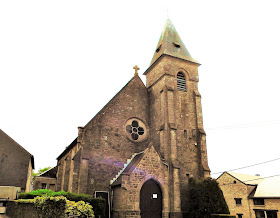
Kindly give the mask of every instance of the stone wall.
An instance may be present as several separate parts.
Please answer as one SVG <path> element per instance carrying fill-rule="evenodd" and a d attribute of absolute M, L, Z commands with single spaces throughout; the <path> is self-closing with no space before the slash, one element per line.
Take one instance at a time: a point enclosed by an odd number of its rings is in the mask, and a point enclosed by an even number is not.
<path fill-rule="evenodd" d="M 133 154 L 144 150 L 149 145 L 149 133 L 147 139 L 141 142 L 131 141 L 126 135 L 125 124 L 128 119 L 135 117 L 141 120 L 147 126 L 147 131 L 149 130 L 148 107 L 148 94 L 146 88 L 139 77 L 135 76 L 98 114 L 84 127 L 81 137 L 81 144 L 83 148 L 82 155 L 82 159 L 88 159 L 88 180 L 80 183 L 79 186 L 88 188 L 84 191 L 89 194 L 94 194 L 95 191 L 110 191 L 110 182 L 124 166 L 127 161 Z"/>
<path fill-rule="evenodd" d="M 122 182 L 121 186 L 113 187 L 114 196 L 113 207 L 113 213 L 118 214 L 119 217 L 135 217 L 140 218 L 140 191 L 144 183 L 150 179 L 155 180 L 159 185 L 161 189 L 163 198 L 163 217 L 168 217 L 169 212 L 169 208 L 168 175 L 168 166 L 164 165 L 157 152 L 153 146 L 149 147 L 151 148 L 145 150 L 145 153 L 142 159 L 137 165 L 133 171 L 130 175 L 122 175 Z"/>
<path fill-rule="evenodd" d="M 188 199 L 186 198 L 187 194 L 188 178 L 190 177 L 201 178 L 209 176 L 210 171 L 208 166 L 206 144 L 206 136 L 203 127 L 201 100 L 198 90 L 198 65 L 193 63 L 168 56 L 164 56 L 147 72 L 147 85 L 150 95 L 151 139 L 155 146 L 166 160 L 172 160 L 175 166 L 180 166 L 178 179 L 174 184 L 179 181 L 182 200 L 181 204 L 183 211 L 187 210 L 187 205 Z M 185 75 L 186 83 L 186 92 L 177 90 L 177 72 L 181 72 Z M 157 145 L 160 145 L 159 149 Z"/>
<path fill-rule="evenodd" d="M 18 194 L 21 190 L 21 188 L 20 187 L 8 186 L 0 186 L 0 199 L 5 199 L 14 200 L 16 199 Z"/>
<path fill-rule="evenodd" d="M 56 178 L 52 178 L 46 177 L 36 176 L 33 181 L 33 190 L 42 189 L 42 183 L 46 184 L 46 185 L 45 189 L 49 189 L 55 191 L 56 189 Z"/>
<path fill-rule="evenodd" d="M 17 204 L 13 202 L 8 202 L 7 206 L 6 215 L 11 218 L 26 218 L 24 217 L 33 218 L 39 218 L 41 217 L 37 210 L 36 209 L 34 205 L 35 204 L 29 203 L 21 204 Z"/>

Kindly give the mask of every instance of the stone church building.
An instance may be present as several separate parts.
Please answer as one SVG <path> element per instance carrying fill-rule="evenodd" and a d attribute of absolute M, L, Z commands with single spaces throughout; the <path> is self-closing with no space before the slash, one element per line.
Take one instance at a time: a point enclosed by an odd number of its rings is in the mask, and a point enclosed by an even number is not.
<path fill-rule="evenodd" d="M 108 204 L 111 217 L 181 217 L 188 206 L 187 191 L 188 177 L 203 178 L 209 176 L 210 172 L 207 161 L 206 140 L 206 135 L 203 129 L 203 124 L 201 102 L 201 97 L 198 91 L 198 68 L 200 64 L 192 58 L 170 20 L 167 20 L 149 67 L 145 72 L 146 80 L 146 86 L 137 74 L 137 65 L 135 69 L 135 76 L 83 127 L 78 127 L 78 137 L 58 156 L 56 191 L 62 190 L 78 193 L 85 193 L 97 196 L 102 196 L 108 199 Z"/>

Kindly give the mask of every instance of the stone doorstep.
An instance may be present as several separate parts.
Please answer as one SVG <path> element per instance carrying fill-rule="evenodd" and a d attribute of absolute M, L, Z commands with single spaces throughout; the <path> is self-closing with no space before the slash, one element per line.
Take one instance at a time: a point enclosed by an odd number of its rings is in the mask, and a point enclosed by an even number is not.
<path fill-rule="evenodd" d="M 5 214 L 6 212 L 6 207 L 2 206 L 0 206 L 0 214 Z"/>

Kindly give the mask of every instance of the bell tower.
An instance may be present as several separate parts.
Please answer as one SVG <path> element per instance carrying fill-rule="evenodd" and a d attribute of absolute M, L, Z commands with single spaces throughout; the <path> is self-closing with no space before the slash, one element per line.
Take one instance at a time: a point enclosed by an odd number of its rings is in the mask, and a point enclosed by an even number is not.
<path fill-rule="evenodd" d="M 189 177 L 199 178 L 203 178 L 210 175 L 210 170 L 208 166 L 206 146 L 206 136 L 203 125 L 201 102 L 201 97 L 198 91 L 198 68 L 200 64 L 192 58 L 181 39 L 171 21 L 168 19 L 165 25 L 149 68 L 145 72 L 150 101 L 150 135 L 154 145 L 168 165 L 169 171 L 168 184 L 169 182 L 169 208 L 171 217 L 180 217 L 183 211 L 187 211 L 188 200 L 186 196 Z"/>

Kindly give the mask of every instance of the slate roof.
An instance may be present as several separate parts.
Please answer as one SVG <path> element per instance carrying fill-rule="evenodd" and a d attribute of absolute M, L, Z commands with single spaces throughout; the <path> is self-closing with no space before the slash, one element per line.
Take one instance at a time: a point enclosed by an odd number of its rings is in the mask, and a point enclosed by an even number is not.
<path fill-rule="evenodd" d="M 170 19 L 167 19 L 161 35 L 155 52 L 151 62 L 150 67 L 163 55 L 167 55 L 178 58 L 186 60 L 194 63 L 199 64 L 197 61 L 193 59 L 184 44 L 176 30 Z M 148 70 L 144 73 L 145 74 L 146 74 Z"/>

